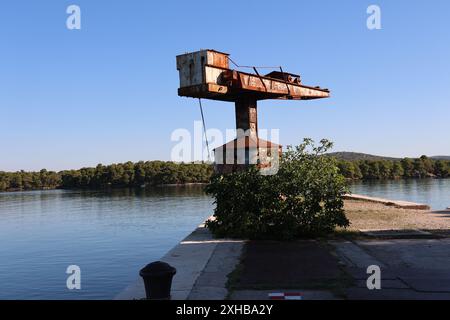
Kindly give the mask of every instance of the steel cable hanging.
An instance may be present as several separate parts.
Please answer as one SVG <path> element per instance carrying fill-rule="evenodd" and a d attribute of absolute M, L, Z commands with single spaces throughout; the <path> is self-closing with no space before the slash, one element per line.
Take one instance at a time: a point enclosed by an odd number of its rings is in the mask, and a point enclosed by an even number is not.
<path fill-rule="evenodd" d="M 210 154 L 209 143 L 207 137 L 206 127 L 205 122 L 203 110 L 201 99 L 201 98 L 198 99 L 199 103 L 200 109 L 202 121 L 203 126 L 203 130 L 206 143 L 208 154 L 208 161 L 211 162 L 211 158 Z M 202 161 L 203 159 L 203 151 L 202 153 Z"/>
<path fill-rule="evenodd" d="M 277 69 L 281 68 L 281 66 L 277 66 L 273 67 L 269 66 L 241 66 L 236 63 L 228 56 L 228 60 L 234 65 L 238 68 L 248 68 L 252 69 L 256 68 L 263 69 Z"/>
<path fill-rule="evenodd" d="M 279 69 L 284 77 L 284 72 L 282 68 L 282 66 L 273 66 L 275 67 L 267 66 L 241 66 L 239 65 L 235 62 L 228 56 L 227 55 L 228 60 L 234 65 L 238 68 L 248 68 L 253 69 L 260 79 L 261 79 L 261 76 L 257 70 L 257 68 L 262 69 Z M 288 81 L 284 79 L 288 92 L 288 96 L 290 96 L 290 90 L 288 85 Z M 267 92 L 267 89 L 265 83 L 261 80 L 261 81 Z"/>

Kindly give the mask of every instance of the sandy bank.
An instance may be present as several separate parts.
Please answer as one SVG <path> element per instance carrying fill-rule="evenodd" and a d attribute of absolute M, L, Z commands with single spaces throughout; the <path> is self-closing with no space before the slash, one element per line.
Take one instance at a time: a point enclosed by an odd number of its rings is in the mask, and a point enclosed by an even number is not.
<path fill-rule="evenodd" d="M 450 230 L 450 210 L 436 211 L 413 209 L 406 209 L 390 206 L 380 203 L 356 200 L 345 200 L 345 208 L 346 214 L 351 223 L 349 230 L 395 230 L 410 229 L 433 230 Z"/>

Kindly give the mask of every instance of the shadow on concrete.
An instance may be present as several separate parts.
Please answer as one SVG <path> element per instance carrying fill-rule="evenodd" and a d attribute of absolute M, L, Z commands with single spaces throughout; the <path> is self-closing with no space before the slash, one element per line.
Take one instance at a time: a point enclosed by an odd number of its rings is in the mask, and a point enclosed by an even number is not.
<path fill-rule="evenodd" d="M 306 241 L 283 242 L 271 241 L 251 241 L 247 243 L 245 249 L 239 272 L 235 277 L 232 286 L 235 289 L 264 289 L 287 288 L 319 288 L 324 289 L 338 287 L 347 279 L 342 269 L 337 256 L 332 254 L 330 248 L 327 244 L 316 241 L 304 240 Z"/>
<path fill-rule="evenodd" d="M 366 239 L 320 241 L 308 240 L 289 242 L 261 241 L 250 241 L 246 246 L 241 263 L 230 279 L 233 298 L 263 297 L 271 289 L 295 289 L 301 292 L 305 290 L 326 291 L 339 298 L 354 299 L 415 299 L 419 300 L 436 299 L 450 299 L 450 238 L 415 239 Z M 374 265 L 379 266 L 381 271 L 381 290 L 369 290 L 367 286 L 368 275 L 367 268 Z M 438 232 L 450 232 L 450 230 L 438 230 Z M 324 299 L 330 298 L 321 294 Z"/>

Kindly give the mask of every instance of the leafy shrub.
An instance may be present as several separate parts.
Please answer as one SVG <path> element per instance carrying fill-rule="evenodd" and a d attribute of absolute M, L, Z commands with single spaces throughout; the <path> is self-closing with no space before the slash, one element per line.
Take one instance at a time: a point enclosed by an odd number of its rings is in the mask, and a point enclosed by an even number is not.
<path fill-rule="evenodd" d="M 305 139 L 303 143 L 295 148 L 289 146 L 282 158 L 278 173 L 274 175 L 261 175 L 256 167 L 250 167 L 245 171 L 224 175 L 214 175 L 206 188 L 206 192 L 215 198 L 216 209 L 214 213 L 215 219 L 206 224 L 215 235 L 221 236 L 256 239 L 280 239 L 287 240 L 304 236 L 312 236 L 332 232 L 336 226 L 347 227 L 349 223 L 343 209 L 344 202 L 342 197 L 347 191 L 345 179 L 340 173 L 334 158 L 322 155 L 332 147 L 332 143 L 323 139 L 317 148 L 311 139 Z"/>

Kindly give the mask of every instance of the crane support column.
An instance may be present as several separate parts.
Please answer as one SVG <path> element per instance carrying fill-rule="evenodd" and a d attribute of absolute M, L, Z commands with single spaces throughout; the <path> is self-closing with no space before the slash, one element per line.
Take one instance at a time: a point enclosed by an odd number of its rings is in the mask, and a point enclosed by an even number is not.
<path fill-rule="evenodd" d="M 257 100 L 253 98 L 249 97 L 244 97 L 236 100 L 235 103 L 236 127 L 238 131 L 238 137 L 250 133 L 250 136 L 257 137 L 258 133 L 257 120 Z"/>

